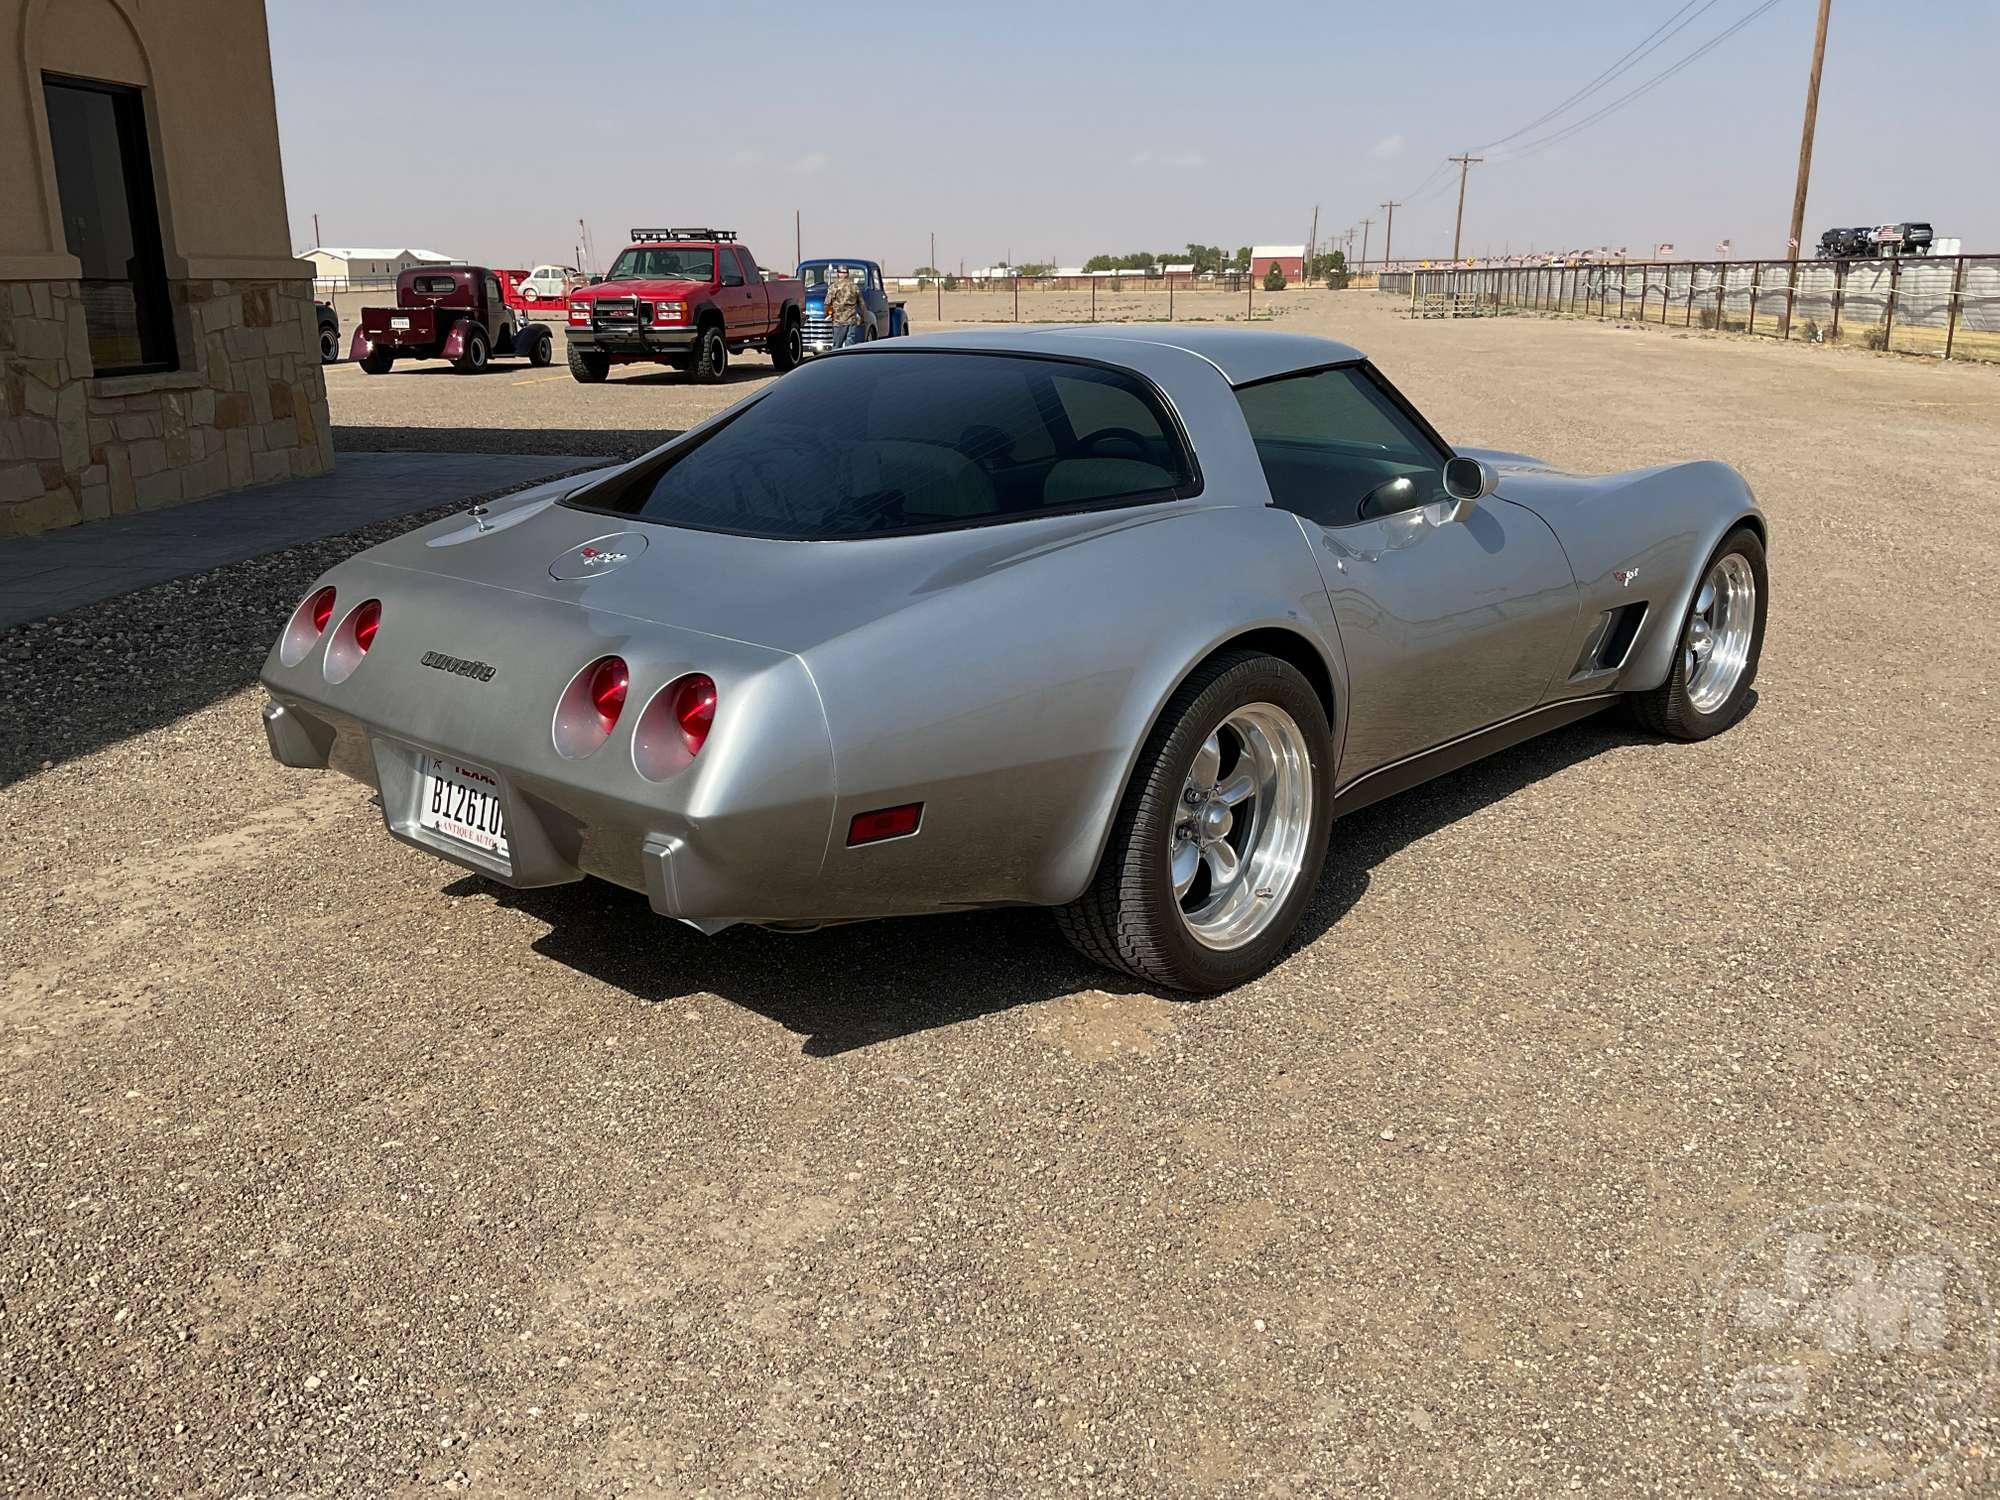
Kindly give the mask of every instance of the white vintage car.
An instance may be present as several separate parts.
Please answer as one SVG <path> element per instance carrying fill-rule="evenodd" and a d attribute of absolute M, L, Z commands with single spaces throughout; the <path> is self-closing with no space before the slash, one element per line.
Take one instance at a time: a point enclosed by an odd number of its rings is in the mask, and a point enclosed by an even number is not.
<path fill-rule="evenodd" d="M 519 284 L 519 293 L 523 300 L 533 302 L 541 300 L 561 302 L 569 288 L 581 282 L 583 278 L 577 268 L 546 264 L 537 266 Z"/>

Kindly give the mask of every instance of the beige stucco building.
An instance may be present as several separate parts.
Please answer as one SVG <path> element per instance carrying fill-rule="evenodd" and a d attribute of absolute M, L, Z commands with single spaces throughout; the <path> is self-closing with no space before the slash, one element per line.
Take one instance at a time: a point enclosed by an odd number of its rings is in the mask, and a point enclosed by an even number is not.
<path fill-rule="evenodd" d="M 334 463 L 311 292 L 311 265 L 291 257 L 266 26 L 262 0 L 0 0 L 0 274 L 0 536 L 26 534 L 131 510 L 172 505 L 243 485 L 326 471 Z"/>

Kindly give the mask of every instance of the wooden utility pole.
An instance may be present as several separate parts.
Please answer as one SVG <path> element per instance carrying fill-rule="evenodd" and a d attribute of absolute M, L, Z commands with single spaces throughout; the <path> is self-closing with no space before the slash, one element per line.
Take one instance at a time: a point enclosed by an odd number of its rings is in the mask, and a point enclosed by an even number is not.
<path fill-rule="evenodd" d="M 1816 33 L 1807 92 L 1788 247 L 1789 258 L 1796 260 L 1803 255 L 1802 235 L 1818 103 L 1829 18 L 1830 0 L 1819 0 Z"/>
<path fill-rule="evenodd" d="M 1312 262 L 1317 243 L 1317 220 L 1319 209 L 1316 204 L 1313 211 L 1311 229 L 1306 247 L 1305 260 L 1302 270 L 1305 279 L 1309 280 Z"/>
<path fill-rule="evenodd" d="M 1470 165 L 1480 163 L 1484 159 L 1465 154 L 1447 158 L 1461 164 L 1461 179 L 1454 236 L 1454 246 L 1452 258 L 1455 264 L 1460 258 L 1463 214 L 1467 175 Z"/>
<path fill-rule="evenodd" d="M 1358 269 L 1364 274 L 1367 262 L 1367 248 L 1370 228 L 1372 224 L 1372 218 L 1365 218 L 1361 221 L 1362 229 L 1362 254 Z"/>
<path fill-rule="evenodd" d="M 320 236 L 319 217 L 317 213 L 312 214 L 313 221 L 314 243 L 314 249 L 320 248 L 322 243 Z"/>
<path fill-rule="evenodd" d="M 1385 228 L 1385 240 L 1383 270 L 1388 272 L 1391 256 L 1393 229 L 1393 212 L 1395 207 L 1402 205 L 1393 200 L 1378 205 L 1387 211 L 1387 222 Z"/>

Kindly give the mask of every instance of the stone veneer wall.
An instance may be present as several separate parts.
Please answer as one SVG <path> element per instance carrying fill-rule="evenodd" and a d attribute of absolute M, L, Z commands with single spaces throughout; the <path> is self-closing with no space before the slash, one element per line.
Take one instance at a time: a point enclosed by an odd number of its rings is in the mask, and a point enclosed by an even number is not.
<path fill-rule="evenodd" d="M 310 281 L 198 280 L 171 283 L 181 370 L 164 374 L 92 378 L 83 306 L 73 281 L 0 282 L 0 536 L 28 534 L 117 514 L 174 505 L 242 486 L 329 471 L 333 453 Z"/>

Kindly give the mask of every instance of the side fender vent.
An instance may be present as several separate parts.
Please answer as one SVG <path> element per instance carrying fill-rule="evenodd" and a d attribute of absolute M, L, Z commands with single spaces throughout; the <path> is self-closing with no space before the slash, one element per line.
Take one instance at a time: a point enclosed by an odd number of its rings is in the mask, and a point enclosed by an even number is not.
<path fill-rule="evenodd" d="M 1587 638 L 1570 675 L 1573 679 L 1616 670 L 1623 666 L 1648 611 L 1648 601 L 1638 600 L 1605 612 L 1601 615 Z"/>

